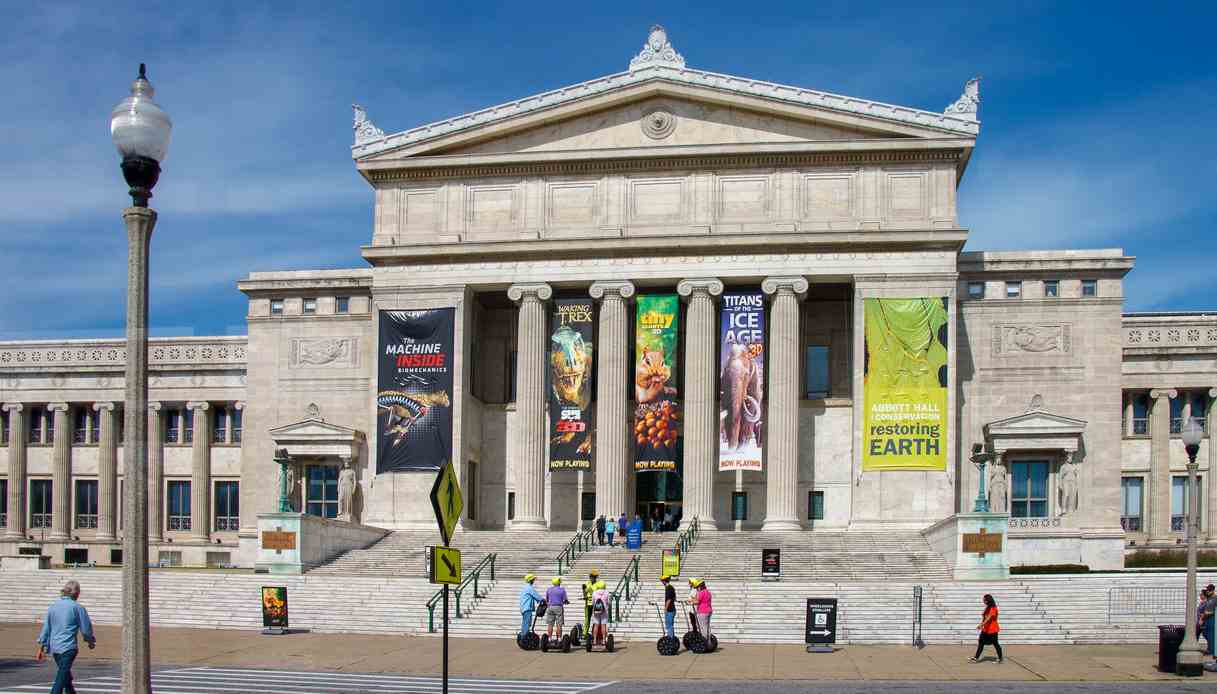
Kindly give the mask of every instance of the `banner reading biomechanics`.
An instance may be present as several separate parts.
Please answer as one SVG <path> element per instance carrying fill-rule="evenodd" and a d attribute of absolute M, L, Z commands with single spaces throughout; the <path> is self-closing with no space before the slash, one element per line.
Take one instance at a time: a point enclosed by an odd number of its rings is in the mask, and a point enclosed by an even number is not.
<path fill-rule="evenodd" d="M 723 294 L 720 325 L 720 432 L 719 471 L 739 470 L 758 471 L 762 470 L 762 424 L 764 381 L 764 306 L 762 293 Z"/>
<path fill-rule="evenodd" d="M 923 470 L 946 471 L 948 316 L 945 297 L 907 299 L 865 299 L 865 338 L 863 470 Z"/>
<path fill-rule="evenodd" d="M 550 470 L 586 470 L 591 468 L 594 429 L 591 402 L 591 391 L 593 360 L 593 302 L 589 299 L 555 300 L 551 320 L 551 335 L 549 349 L 549 364 Z"/>
<path fill-rule="evenodd" d="M 677 471 L 681 458 L 681 417 L 679 394 L 676 387 L 679 302 L 676 295 L 652 295 L 637 297 L 635 388 L 636 403 L 635 418 L 635 448 L 634 465 L 636 471 Z"/>
<path fill-rule="evenodd" d="M 411 311 L 381 311 L 379 316 L 377 474 L 400 470 L 437 470 L 451 457 L 453 429 L 451 406 L 453 391 L 454 307 Z"/>

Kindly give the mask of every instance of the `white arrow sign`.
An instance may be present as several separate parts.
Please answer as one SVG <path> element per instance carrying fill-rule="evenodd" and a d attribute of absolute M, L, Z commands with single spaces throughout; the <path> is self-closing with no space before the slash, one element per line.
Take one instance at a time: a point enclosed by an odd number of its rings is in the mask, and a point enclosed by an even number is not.
<path fill-rule="evenodd" d="M 828 630 L 814 630 L 807 633 L 814 635 L 821 636 L 829 636 L 832 632 Z"/>

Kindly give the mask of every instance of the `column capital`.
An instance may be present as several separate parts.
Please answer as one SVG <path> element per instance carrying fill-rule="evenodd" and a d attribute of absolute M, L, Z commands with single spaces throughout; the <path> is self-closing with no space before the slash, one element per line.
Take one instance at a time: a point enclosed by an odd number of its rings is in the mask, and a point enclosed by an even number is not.
<path fill-rule="evenodd" d="M 774 295 L 788 292 L 793 294 L 801 300 L 806 294 L 809 288 L 809 283 L 804 277 L 798 276 L 778 276 L 776 277 L 768 277 L 763 280 L 761 285 L 762 290 L 765 294 Z"/>
<path fill-rule="evenodd" d="M 234 410 L 241 411 L 245 408 L 245 401 L 237 401 L 233 403 Z"/>
<path fill-rule="evenodd" d="M 105 411 L 110 412 L 114 411 L 116 406 L 114 402 L 98 402 L 93 404 L 93 410 L 99 412 Z"/>
<path fill-rule="evenodd" d="M 1215 387 L 1208 390 L 1208 397 L 1213 398 L 1217 399 L 1217 387 Z"/>
<path fill-rule="evenodd" d="M 149 401 L 147 406 L 148 412 L 159 412 L 162 408 L 162 403 L 159 401 Z"/>
<path fill-rule="evenodd" d="M 722 282 L 716 278 L 693 278 L 683 280 L 677 284 L 677 291 L 680 296 L 687 300 L 698 294 L 707 294 L 713 298 L 722 294 L 724 286 Z"/>
<path fill-rule="evenodd" d="M 1178 394 L 1176 389 L 1162 389 L 1154 388 L 1156 389 L 1151 389 L 1149 394 L 1152 399 L 1171 398 L 1171 399 L 1176 398 Z"/>
<path fill-rule="evenodd" d="M 58 412 L 67 412 L 69 409 L 69 405 L 64 402 L 57 402 L 53 403 L 47 403 L 47 411 Z"/>
<path fill-rule="evenodd" d="M 589 293 L 591 297 L 597 300 L 601 300 L 607 297 L 618 297 L 622 299 L 628 299 L 634 296 L 635 292 L 635 287 L 633 283 L 625 280 L 605 280 L 603 281 L 596 281 L 591 284 L 589 288 Z"/>
<path fill-rule="evenodd" d="M 205 411 L 209 409 L 211 405 L 207 402 L 199 401 L 191 401 L 186 404 L 187 409 L 194 410 L 200 410 Z"/>
<path fill-rule="evenodd" d="M 517 303 L 521 303 L 531 297 L 539 301 L 548 301 L 552 296 L 552 288 L 547 283 L 527 283 L 511 285 L 508 289 L 507 293 L 510 300 Z"/>
<path fill-rule="evenodd" d="M 24 408 L 23 403 L 4 403 L 2 407 L 3 410 L 9 412 L 22 412 Z"/>

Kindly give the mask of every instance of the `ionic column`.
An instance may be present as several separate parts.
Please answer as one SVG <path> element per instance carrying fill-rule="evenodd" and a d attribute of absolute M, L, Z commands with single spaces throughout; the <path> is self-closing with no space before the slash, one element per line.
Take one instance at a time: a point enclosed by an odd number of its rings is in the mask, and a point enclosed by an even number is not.
<path fill-rule="evenodd" d="M 515 490 L 516 496 L 515 517 L 511 526 L 513 530 L 541 530 L 546 528 L 544 512 L 544 491 L 547 430 L 545 419 L 545 394 L 546 301 L 552 297 L 552 290 L 548 284 L 515 284 L 508 289 L 508 298 L 519 304 L 518 327 L 516 408 L 518 437 L 516 442 L 515 473 Z"/>
<path fill-rule="evenodd" d="M 164 453 L 163 426 L 161 419 L 162 406 L 160 402 L 153 401 L 148 403 L 147 426 L 148 449 L 147 454 L 148 473 L 147 477 L 148 481 L 147 509 L 148 515 L 148 540 L 158 542 L 163 540 L 164 527 L 163 508 Z M 127 480 L 131 478 L 130 474 L 126 473 Z"/>
<path fill-rule="evenodd" d="M 685 351 L 684 436 L 683 491 L 684 507 L 682 526 L 698 518 L 702 529 L 715 529 L 713 500 L 719 436 L 718 398 L 715 386 L 717 369 L 715 362 L 716 349 L 715 300 L 723 291 L 723 282 L 714 278 L 686 279 L 678 284 L 677 292 L 687 302 Z"/>
<path fill-rule="evenodd" d="M 1208 473 L 1206 483 L 1208 494 L 1208 511 L 1209 515 L 1207 530 L 1210 541 L 1217 540 L 1217 413 L 1214 412 L 1214 408 L 1217 404 L 1217 386 L 1207 392 L 1209 399 L 1208 406 L 1205 411 L 1208 440 Z"/>
<path fill-rule="evenodd" d="M 117 537 L 116 495 L 117 481 L 117 446 L 115 406 L 112 402 L 94 403 L 94 410 L 100 413 L 100 425 L 98 475 L 98 511 L 96 539 L 100 541 L 114 541 Z"/>
<path fill-rule="evenodd" d="M 52 464 L 52 528 L 48 539 L 53 541 L 70 539 L 72 498 L 71 481 L 71 446 L 72 434 L 68 403 L 50 403 L 46 409 L 54 413 L 54 434 Z"/>
<path fill-rule="evenodd" d="M 765 439 L 767 467 L 766 490 L 766 517 L 763 530 L 799 530 L 801 526 L 798 516 L 798 455 L 800 303 L 810 286 L 805 278 L 796 276 L 766 278 L 762 283 L 763 292 L 772 296 L 770 333 L 768 349 L 769 361 L 766 434 Z"/>
<path fill-rule="evenodd" d="M 1134 397 L 1132 393 L 1124 391 L 1123 399 L 1124 405 L 1124 413 L 1122 425 L 1123 430 L 1121 434 L 1125 437 L 1132 436 L 1134 428 L 1133 424 L 1134 414 Z"/>
<path fill-rule="evenodd" d="M 22 539 L 25 535 L 27 471 L 26 455 L 27 433 L 22 403 L 10 403 L 3 406 L 4 410 L 9 413 L 10 436 L 8 446 L 8 510 L 5 536 L 10 539 Z"/>
<path fill-rule="evenodd" d="M 1151 539 L 1166 539 L 1170 536 L 1171 506 L 1170 438 L 1170 399 L 1177 396 L 1177 391 L 1173 389 L 1154 389 L 1149 392 L 1153 407 L 1150 414 L 1151 452 L 1151 469 L 1149 535 Z"/>
<path fill-rule="evenodd" d="M 191 505 L 191 539 L 205 542 L 209 541 L 210 499 L 210 487 L 211 483 L 209 450 L 210 432 L 208 411 L 209 402 L 189 402 L 186 407 L 192 411 L 193 419 Z"/>
<path fill-rule="evenodd" d="M 593 283 L 589 289 L 590 295 L 600 303 L 595 357 L 597 372 L 595 455 L 596 514 L 610 516 L 627 507 L 627 481 L 630 477 L 627 451 L 631 450 L 628 406 L 629 302 L 635 293 L 635 286 L 627 281 L 602 281 Z"/>

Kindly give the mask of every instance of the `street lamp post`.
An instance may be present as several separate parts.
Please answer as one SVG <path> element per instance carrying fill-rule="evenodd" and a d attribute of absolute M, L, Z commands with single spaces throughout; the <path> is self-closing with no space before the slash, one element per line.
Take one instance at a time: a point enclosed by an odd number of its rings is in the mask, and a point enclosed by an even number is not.
<path fill-rule="evenodd" d="M 1176 674 L 1187 676 L 1199 676 L 1203 674 L 1203 652 L 1199 644 L 1196 632 L 1197 604 L 1197 538 L 1199 531 L 1198 465 L 1196 459 L 1203 431 L 1195 418 L 1189 418 L 1182 428 L 1181 436 L 1188 457 L 1187 534 L 1187 571 L 1185 597 L 1186 602 L 1184 639 L 1179 651 Z"/>
<path fill-rule="evenodd" d="M 123 459 L 125 479 L 122 594 L 123 598 L 122 661 L 122 694 L 151 694 L 148 576 L 148 451 L 147 420 L 148 398 L 148 258 L 151 235 L 157 219 L 156 212 L 147 206 L 160 173 L 160 165 L 167 153 L 172 125 L 167 115 L 152 101 L 154 91 L 145 74 L 145 66 L 141 63 L 138 78 L 131 84 L 130 95 L 115 106 L 111 116 L 111 137 L 122 158 L 121 168 L 133 202 L 123 213 L 128 239 L 129 260 L 128 269 L 124 413 L 125 438 Z"/>
<path fill-rule="evenodd" d="M 973 513 L 990 513 L 990 507 L 985 488 L 987 464 L 995 458 L 994 454 L 986 451 L 984 443 L 974 443 L 970 461 L 978 468 L 978 491 L 974 504 Z"/>

